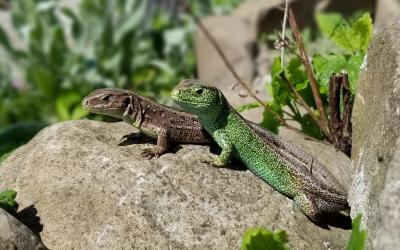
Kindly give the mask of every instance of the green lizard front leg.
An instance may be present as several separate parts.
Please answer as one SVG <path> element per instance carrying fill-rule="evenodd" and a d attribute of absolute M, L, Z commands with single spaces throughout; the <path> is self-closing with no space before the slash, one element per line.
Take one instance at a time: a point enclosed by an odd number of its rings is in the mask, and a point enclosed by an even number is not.
<path fill-rule="evenodd" d="M 220 155 L 215 158 L 212 164 L 216 167 L 222 167 L 226 165 L 229 161 L 232 156 L 233 152 L 233 145 L 230 141 L 225 131 L 221 130 L 216 130 L 213 134 L 213 136 L 216 140 L 217 144 L 221 147 L 222 151 Z"/>

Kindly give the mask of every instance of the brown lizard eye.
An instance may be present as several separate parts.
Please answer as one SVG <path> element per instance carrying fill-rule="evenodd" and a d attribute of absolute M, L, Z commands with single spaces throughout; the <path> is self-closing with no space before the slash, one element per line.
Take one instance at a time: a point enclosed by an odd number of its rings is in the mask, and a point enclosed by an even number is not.
<path fill-rule="evenodd" d="M 195 89 L 195 93 L 198 95 L 201 95 L 203 93 L 203 89 L 198 89 L 196 91 Z"/>
<path fill-rule="evenodd" d="M 110 98 L 110 95 L 107 95 L 102 98 L 102 100 L 106 102 L 108 102 Z"/>
<path fill-rule="evenodd" d="M 126 97 L 124 101 L 124 102 L 125 107 L 129 107 L 127 106 L 129 105 L 131 101 L 129 97 Z"/>

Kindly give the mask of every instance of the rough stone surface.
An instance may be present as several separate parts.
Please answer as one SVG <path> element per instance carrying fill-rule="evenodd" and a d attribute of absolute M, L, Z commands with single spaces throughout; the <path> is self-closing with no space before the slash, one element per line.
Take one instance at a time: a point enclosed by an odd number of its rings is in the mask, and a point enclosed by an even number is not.
<path fill-rule="evenodd" d="M 394 24 L 387 27 L 375 36 L 370 46 L 364 70 L 360 76 L 353 111 L 353 147 L 352 154 L 354 174 L 349 196 L 349 201 L 352 208 L 352 217 L 359 213 L 363 213 L 363 224 L 368 232 L 368 248 L 383 249 L 376 246 L 381 241 L 376 234 L 378 226 L 384 221 L 389 221 L 399 216 L 400 204 L 395 202 L 397 198 L 386 195 L 394 189 L 399 193 L 398 184 L 388 179 L 394 172 L 399 171 L 395 163 L 396 142 L 400 134 L 400 45 L 399 41 L 400 33 L 400 24 Z M 383 205 L 383 204 L 392 204 L 391 208 Z M 385 200 L 393 198 L 393 201 Z M 400 248 L 399 243 L 396 248 Z"/>
<path fill-rule="evenodd" d="M 294 206 L 292 201 L 275 191 L 249 171 L 239 170 L 237 163 L 232 163 L 229 168 L 214 168 L 203 162 L 210 159 L 209 146 L 184 145 L 175 153 L 168 153 L 157 159 L 147 160 L 140 159 L 139 155 L 143 149 L 152 146 L 148 144 L 132 144 L 124 146 L 117 146 L 122 136 L 132 132 L 133 128 L 123 123 L 107 123 L 91 121 L 76 121 L 56 124 L 43 130 L 26 145 L 18 149 L 7 158 L 0 167 L 0 175 L 3 179 L 0 189 L 7 187 L 17 190 L 20 207 L 35 205 L 43 225 L 42 239 L 50 249 L 168 249 L 239 249 L 242 234 L 250 227 L 263 226 L 274 230 L 283 229 L 287 231 L 292 249 L 343 249 L 349 237 L 349 231 L 336 227 L 324 229 L 312 223 Z M 346 169 L 346 166 L 337 166 L 338 155 L 331 149 L 326 151 L 320 160 L 333 170 L 339 168 Z M 320 148 L 320 145 L 309 144 L 309 148 Z M 345 176 L 349 173 L 343 172 L 340 176 Z"/>
<path fill-rule="evenodd" d="M 374 26 L 378 29 L 391 24 L 396 21 L 400 21 L 400 0 L 378 0 L 377 2 L 377 6 Z"/>
<path fill-rule="evenodd" d="M 385 185 L 379 198 L 379 209 L 382 215 L 382 219 L 378 226 L 377 230 L 377 234 L 375 246 L 375 249 L 398 249 L 400 245 L 400 175 L 400 138 L 398 138 L 392 160 L 386 175 Z"/>
<path fill-rule="evenodd" d="M 263 21 L 270 11 L 275 9 L 283 4 L 285 0 L 272 0 L 268 1 L 262 0 L 246 0 L 234 10 L 232 14 L 239 17 L 243 18 L 248 25 L 251 32 L 250 34 L 255 38 L 257 38 L 261 30 L 260 24 L 261 25 L 265 26 L 265 23 L 262 23 Z M 269 20 L 272 21 L 275 23 L 275 20 Z M 284 12 L 278 11 L 282 14 Z"/>
<path fill-rule="evenodd" d="M 203 24 L 216 40 L 229 60 L 240 76 L 246 83 L 251 83 L 254 75 L 253 51 L 255 44 L 255 38 L 250 32 L 248 24 L 241 17 L 233 16 L 211 16 L 203 19 Z M 236 81 L 217 52 L 212 45 L 200 30 L 197 30 L 195 37 L 195 45 L 197 60 L 197 65 L 198 75 L 200 79 L 214 83 L 220 88 L 225 90 L 237 82 Z"/>
<path fill-rule="evenodd" d="M 34 250 L 47 249 L 36 235 L 33 234 L 31 230 L 11 215 L 4 210 L 0 208 L 0 249 L 5 250 L 10 249 L 30 249 Z"/>
<path fill-rule="evenodd" d="M 256 89 L 251 86 L 255 72 L 254 50 L 256 43 L 256 37 L 252 33 L 249 25 L 242 17 L 230 15 L 228 16 L 213 16 L 207 17 L 202 20 L 203 24 L 216 40 L 231 64 L 245 83 L 250 85 L 254 92 Z M 237 82 L 213 46 L 200 30 L 197 30 L 195 37 L 195 46 L 197 61 L 197 66 L 198 78 L 214 85 L 223 90 L 225 95 L 231 104 L 235 107 L 247 103 L 255 102 L 251 97 L 240 97 L 239 95 L 248 93 L 239 85 L 233 90 L 230 88 Z M 262 117 L 262 109 L 255 109 L 244 113 L 244 117 L 255 122 L 259 122 Z M 262 86 L 262 92 L 265 96 L 265 91 Z M 260 98 L 264 99 L 261 95 Z"/>

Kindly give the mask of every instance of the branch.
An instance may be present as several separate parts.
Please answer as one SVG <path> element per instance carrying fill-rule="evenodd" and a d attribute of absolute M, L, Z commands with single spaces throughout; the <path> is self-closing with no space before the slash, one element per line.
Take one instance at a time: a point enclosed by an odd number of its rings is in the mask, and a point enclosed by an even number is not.
<path fill-rule="evenodd" d="M 311 117 L 314 121 L 319 127 L 324 134 L 329 132 L 325 131 L 324 132 L 324 128 L 322 125 L 320 121 L 315 115 L 313 111 L 307 104 L 303 98 L 299 93 L 294 86 L 289 80 L 284 73 L 283 71 L 279 76 L 286 84 L 291 90 L 294 94 L 298 100 L 300 104 L 301 105 L 305 108 L 310 115 Z"/>
<path fill-rule="evenodd" d="M 285 0 L 284 19 L 283 17 L 282 29 L 281 38 L 284 42 L 285 40 L 285 33 L 287 20 L 287 16 L 288 10 L 289 0 Z M 281 49 L 281 67 L 283 70 L 284 66 L 284 52 L 285 46 L 282 46 Z"/>
<path fill-rule="evenodd" d="M 351 155 L 351 151 L 352 129 L 351 119 L 352 111 L 352 101 L 349 83 L 348 74 L 344 72 L 342 82 L 343 105 L 344 106 L 342 119 L 343 129 L 343 136 L 345 143 L 346 147 L 343 149 L 346 154 L 350 156 Z"/>
<path fill-rule="evenodd" d="M 289 21 L 292 31 L 300 52 L 300 57 L 302 61 L 306 71 L 310 84 L 316 105 L 320 115 L 320 119 L 323 130 L 325 135 L 327 136 L 328 140 L 332 142 L 332 137 L 329 132 L 328 121 L 322 102 L 319 92 L 318 86 L 309 61 L 298 27 L 292 9 L 289 9 Z"/>
<path fill-rule="evenodd" d="M 329 124 L 331 133 L 333 140 L 333 144 L 337 147 L 338 147 L 342 139 L 342 135 L 341 133 L 343 128 L 340 111 L 340 96 L 341 88 L 342 76 L 337 76 L 336 74 L 332 74 L 329 80 L 329 93 L 328 95 L 330 111 L 330 119 Z"/>

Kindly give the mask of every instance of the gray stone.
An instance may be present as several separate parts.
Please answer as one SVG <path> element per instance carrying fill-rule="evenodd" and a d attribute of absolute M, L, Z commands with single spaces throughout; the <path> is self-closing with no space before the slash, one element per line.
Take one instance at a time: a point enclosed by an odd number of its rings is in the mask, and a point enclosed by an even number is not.
<path fill-rule="evenodd" d="M 13 249 L 30 250 L 34 250 L 47 249 L 40 240 L 38 236 L 34 235 L 32 231 L 14 217 L 8 213 L 4 210 L 0 208 L 0 249 L 4 250 Z"/>
<path fill-rule="evenodd" d="M 217 42 L 231 64 L 245 83 L 254 91 L 252 83 L 255 72 L 255 65 L 253 60 L 256 37 L 252 34 L 248 24 L 242 17 L 230 15 L 228 16 L 212 16 L 204 18 L 202 22 L 206 28 Z M 202 80 L 214 85 L 221 89 L 231 104 L 236 107 L 246 103 L 254 102 L 254 99 L 247 96 L 240 97 L 240 94 L 248 94 L 239 84 L 234 90 L 231 87 L 237 83 L 231 72 L 224 63 L 217 51 L 201 31 L 197 30 L 195 34 L 195 48 L 196 52 L 198 77 Z M 260 122 L 262 117 L 262 109 L 254 109 L 243 114 L 246 118 L 255 122 Z M 262 92 L 265 97 L 265 91 L 263 88 Z M 261 95 L 260 99 L 265 99 Z"/>
<path fill-rule="evenodd" d="M 400 0 L 380 0 L 376 2 L 378 3 L 377 4 L 374 27 L 378 29 L 391 24 L 396 21 L 400 21 Z"/>
<path fill-rule="evenodd" d="M 239 75 L 246 83 L 251 84 L 254 74 L 254 67 L 252 51 L 255 45 L 255 38 L 251 33 L 248 25 L 241 17 L 233 16 L 212 16 L 202 19 L 204 25 L 217 42 Z M 220 88 L 226 90 L 237 82 L 230 72 L 213 46 L 200 30 L 197 30 L 195 36 L 195 46 L 197 61 L 197 65 L 198 75 L 200 79 L 211 82 Z"/>
<path fill-rule="evenodd" d="M 202 19 L 203 24 L 218 44 L 230 63 L 244 83 L 248 85 L 253 92 L 257 92 L 257 96 L 262 100 L 266 100 L 266 93 L 263 81 L 261 84 L 253 84 L 256 71 L 255 58 L 256 35 L 250 23 L 243 16 L 237 15 L 227 15 L 225 16 L 212 16 Z M 249 97 L 247 91 L 239 84 L 221 58 L 217 51 L 204 34 L 198 29 L 195 34 L 195 49 L 196 53 L 198 78 L 204 81 L 216 86 L 221 89 L 228 100 L 235 107 L 245 104 L 255 102 L 253 98 Z M 261 122 L 263 109 L 260 108 L 247 111 L 241 114 L 246 118 L 254 122 Z M 233 90 L 231 87 L 237 84 Z"/>
<path fill-rule="evenodd" d="M 381 241 L 377 236 L 377 228 L 384 221 L 394 220 L 398 216 L 400 205 L 384 199 L 391 199 L 385 193 L 397 188 L 396 182 L 389 181 L 389 173 L 394 174 L 392 171 L 398 171 L 398 164 L 395 170 L 395 149 L 400 133 L 400 45 L 399 41 L 400 33 L 400 24 L 397 23 L 387 27 L 374 37 L 369 49 L 363 72 L 360 74 L 359 83 L 353 109 L 353 145 L 352 156 L 354 173 L 349 196 L 352 217 L 359 213 L 363 213 L 363 224 L 368 232 L 368 248 L 383 249 L 376 246 Z M 391 207 L 380 207 L 388 202 L 394 206 Z M 396 248 L 400 248 L 399 243 Z M 399 231 L 399 228 L 393 229 Z"/>
<path fill-rule="evenodd" d="M 250 227 L 263 226 L 273 230 L 282 229 L 287 231 L 291 245 L 297 249 L 343 249 L 349 237 L 349 231 L 334 227 L 327 230 L 312 223 L 294 206 L 292 201 L 277 192 L 250 172 L 237 169 L 237 163 L 232 163 L 229 168 L 214 168 L 202 162 L 211 158 L 208 146 L 184 145 L 175 153 L 168 153 L 157 159 L 145 160 L 139 158 L 142 149 L 152 146 L 148 144 L 134 144 L 123 146 L 118 146 L 121 137 L 134 131 L 129 125 L 122 123 L 107 123 L 91 121 L 72 121 L 53 125 L 43 130 L 27 144 L 13 152 L 0 167 L 0 175 L 4 181 L 0 184 L 0 189 L 7 187 L 17 190 L 21 208 L 34 204 L 44 226 L 41 239 L 52 249 L 234 249 L 238 249 L 244 232 Z M 337 169 L 338 156 L 333 149 L 327 148 L 320 159 L 331 169 Z M 321 147 L 318 144 L 314 145 L 308 147 Z M 346 176 L 346 172 L 340 174 Z"/>
<path fill-rule="evenodd" d="M 378 226 L 377 231 L 377 235 L 375 245 L 375 249 L 398 249 L 400 245 L 400 175 L 400 138 L 398 138 L 395 149 L 393 158 L 388 169 L 385 182 L 384 187 L 379 198 L 379 210 L 382 216 L 381 221 Z"/>

